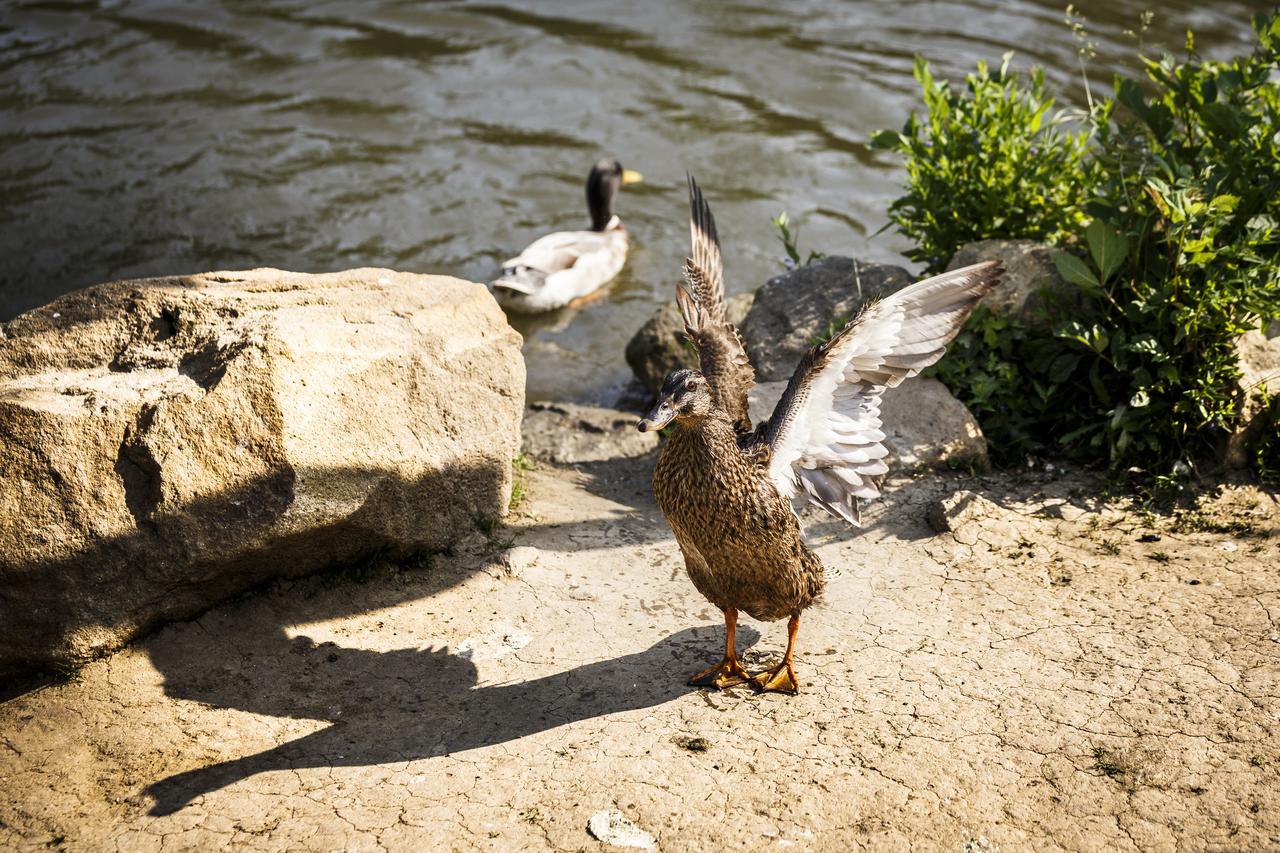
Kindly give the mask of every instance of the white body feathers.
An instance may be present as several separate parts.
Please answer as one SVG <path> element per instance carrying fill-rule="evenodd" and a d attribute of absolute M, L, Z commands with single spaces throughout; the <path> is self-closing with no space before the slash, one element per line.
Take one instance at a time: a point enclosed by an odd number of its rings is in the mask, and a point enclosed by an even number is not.
<path fill-rule="evenodd" d="M 499 303 L 513 310 L 530 313 L 554 310 L 595 291 L 613 279 L 625 264 L 629 245 L 628 233 L 618 217 L 614 216 L 603 231 L 556 232 L 539 238 L 516 257 L 504 262 L 502 275 L 490 284 Z"/>

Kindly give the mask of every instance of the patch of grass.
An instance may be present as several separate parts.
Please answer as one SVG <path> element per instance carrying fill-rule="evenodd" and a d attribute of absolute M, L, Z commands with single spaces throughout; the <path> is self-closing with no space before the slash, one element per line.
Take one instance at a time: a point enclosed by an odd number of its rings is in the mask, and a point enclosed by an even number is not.
<path fill-rule="evenodd" d="M 1099 548 L 1106 554 L 1110 556 L 1119 556 L 1122 551 L 1122 544 L 1120 540 L 1112 538 L 1113 539 L 1104 539 L 1099 541 Z"/>
<path fill-rule="evenodd" d="M 676 739 L 676 744 L 691 752 L 705 752 L 710 749 L 711 743 L 706 739 L 702 737 L 681 737 Z"/>
<path fill-rule="evenodd" d="M 1198 509 L 1177 514 L 1171 526 L 1174 531 L 1180 533 L 1206 533 L 1224 535 L 1260 535 L 1260 530 L 1255 520 L 1227 515 L 1222 515 Z"/>
<path fill-rule="evenodd" d="M 1120 756 L 1112 751 L 1103 747 L 1094 747 L 1091 752 L 1094 762 L 1094 768 L 1109 778 L 1117 779 L 1126 775 L 1129 771 L 1128 767 Z"/>
<path fill-rule="evenodd" d="M 378 577 L 394 576 L 400 568 L 388 558 L 388 547 L 380 546 L 347 562 L 335 566 L 324 573 L 324 583 L 328 586 L 337 586 L 347 584 L 365 584 Z"/>
<path fill-rule="evenodd" d="M 421 571 L 429 570 L 433 567 L 436 555 L 435 552 L 428 549 L 423 549 L 410 555 L 399 561 L 401 566 L 407 569 Z"/>
<path fill-rule="evenodd" d="M 508 507 L 510 511 L 514 511 L 529 497 L 529 488 L 526 482 L 522 479 L 515 479 L 513 483 Z"/>
<path fill-rule="evenodd" d="M 64 683 L 79 683 L 82 679 L 82 665 L 64 661 L 56 661 L 50 667 L 51 673 L 60 681 Z"/>
<path fill-rule="evenodd" d="M 1162 564 L 1167 564 L 1172 559 L 1168 553 L 1161 551 L 1150 554 L 1149 559 Z"/>
<path fill-rule="evenodd" d="M 528 482 L 523 475 L 527 472 L 536 468 L 537 464 L 533 458 L 524 452 L 520 452 L 512 460 L 513 479 L 508 511 L 514 511 L 527 500 L 530 494 Z"/>

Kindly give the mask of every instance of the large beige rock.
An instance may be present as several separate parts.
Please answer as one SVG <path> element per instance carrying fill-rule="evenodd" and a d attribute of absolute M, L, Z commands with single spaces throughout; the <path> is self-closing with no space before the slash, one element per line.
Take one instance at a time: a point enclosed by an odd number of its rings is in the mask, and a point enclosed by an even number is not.
<path fill-rule="evenodd" d="M 635 376 L 650 394 L 656 394 L 668 372 L 684 367 L 697 368 L 698 360 L 692 346 L 685 341 L 684 324 L 676 304 L 673 300 L 662 305 L 631 338 L 625 349 L 625 357 Z M 726 302 L 726 316 L 730 323 L 741 325 L 753 303 L 753 293 L 730 296 Z"/>
<path fill-rule="evenodd" d="M 401 554 L 440 549 L 504 512 L 510 489 L 510 459 L 518 452 L 525 376 L 519 338 L 483 286 L 455 279 L 365 269 L 327 275 L 307 275 L 267 270 L 117 282 L 78 291 L 7 323 L 0 338 L 0 675 L 51 662 L 73 663 L 119 646 L 152 624 L 199 613 L 205 606 L 274 576 L 297 575 L 380 550 Z"/>
<path fill-rule="evenodd" d="M 772 278 L 758 290 L 742 327 L 743 340 L 760 382 L 789 379 L 802 355 L 817 341 L 824 339 L 857 311 L 867 299 L 883 297 L 913 282 L 914 278 L 901 267 L 859 262 L 846 257 L 831 256 Z"/>
<path fill-rule="evenodd" d="M 1013 317 L 1031 327 L 1047 328 L 1065 312 L 1069 312 L 1080 303 L 1080 294 L 1077 288 L 1063 279 L 1058 273 L 1052 257 L 1054 249 L 1046 244 L 1030 240 L 993 239 L 968 244 L 959 248 L 946 269 L 951 270 L 990 260 L 1001 260 L 1005 268 L 1005 276 L 997 287 L 983 299 L 983 305 L 994 312 Z"/>
<path fill-rule="evenodd" d="M 899 470 L 913 470 L 923 467 L 987 470 L 990 466 L 987 443 L 979 425 L 965 405 L 955 398 L 942 383 L 931 377 L 914 377 L 885 392 L 881 404 L 882 430 L 886 433 L 885 445 L 890 451 L 890 466 Z M 787 385 L 784 381 L 759 383 L 749 395 L 749 413 L 754 424 L 768 419 Z"/>
<path fill-rule="evenodd" d="M 1268 394 L 1280 393 L 1280 321 L 1264 329 L 1253 330 L 1242 336 L 1237 343 L 1241 376 L 1239 383 L 1242 395 L 1240 420 L 1236 430 L 1228 437 L 1223 455 L 1224 460 L 1230 468 L 1244 468 L 1250 466 L 1250 448 L 1266 429 L 1274 429 L 1276 425 L 1268 423 L 1258 397 L 1264 390 Z"/>

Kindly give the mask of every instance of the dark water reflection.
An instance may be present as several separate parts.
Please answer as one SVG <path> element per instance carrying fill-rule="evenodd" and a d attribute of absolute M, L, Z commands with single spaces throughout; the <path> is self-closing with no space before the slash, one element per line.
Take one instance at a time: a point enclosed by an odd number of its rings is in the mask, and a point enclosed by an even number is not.
<path fill-rule="evenodd" d="M 670 290 L 685 250 L 683 175 L 692 170 L 707 188 L 725 234 L 731 290 L 749 290 L 780 268 L 769 219 L 786 207 L 800 222 L 805 246 L 898 262 L 899 238 L 875 235 L 901 175 L 896 160 L 865 147 L 872 129 L 899 125 L 916 100 L 911 56 L 922 52 L 948 77 L 1015 48 L 1017 65 L 1046 64 L 1052 87 L 1073 103 L 1083 101 L 1072 39 L 1057 2 L 988 0 L 758 3 L 694 2 L 485 4 L 384 2 L 222 2 L 11 2 L 0 5 L 0 320 L 87 283 L 120 277 L 266 265 L 318 272 L 367 264 L 485 279 L 498 262 L 544 230 L 582 225 L 581 184 L 590 161 L 607 152 L 648 175 L 649 184 L 629 189 L 618 205 L 636 240 L 629 266 L 606 295 L 578 310 L 518 324 L 527 335 L 533 397 L 608 398 L 626 376 L 620 345 Z M 1231 52 L 1250 41 L 1247 3 L 1160 3 L 1148 43 L 1178 46 L 1188 25 L 1209 53 Z M 1098 47 L 1093 79 L 1104 84 L 1113 69 L 1132 67 L 1135 43 L 1121 32 L 1134 26 L 1148 0 L 1080 1 Z"/>

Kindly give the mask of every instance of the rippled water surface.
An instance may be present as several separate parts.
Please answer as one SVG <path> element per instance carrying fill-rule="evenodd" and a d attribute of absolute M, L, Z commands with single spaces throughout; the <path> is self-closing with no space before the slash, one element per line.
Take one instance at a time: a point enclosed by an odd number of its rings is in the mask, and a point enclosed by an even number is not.
<path fill-rule="evenodd" d="M 526 334 L 531 396 L 609 400 L 628 376 L 620 351 L 627 338 L 670 291 L 687 248 L 683 176 L 688 169 L 702 181 L 720 222 L 731 291 L 753 289 L 782 267 L 769 219 L 785 208 L 799 221 L 803 246 L 900 263 L 901 239 L 879 230 L 902 175 L 898 161 L 865 145 L 873 129 L 899 126 L 916 101 L 911 57 L 922 53 L 950 78 L 1013 48 L 1017 67 L 1040 62 L 1068 105 L 1084 100 L 1073 43 L 1058 3 L 1005 0 L 746 3 L 654 1 L 605 3 L 223 2 L 0 3 L 0 320 L 85 284 L 121 277 L 262 266 L 318 271 L 370 265 L 486 280 L 499 262 L 548 229 L 583 227 L 582 183 L 591 161 L 611 153 L 649 179 L 624 191 L 617 208 L 634 236 L 629 265 L 601 297 L 578 308 L 515 323 Z M 1208 54 L 1229 53 L 1251 43 L 1247 3 L 1170 0 L 1160 5 L 1147 44 L 1179 46 L 1188 26 Z M 1150 1 L 1080 2 L 1099 52 L 1090 73 L 1101 91 L 1113 70 L 1134 68 L 1135 41 L 1125 35 Z"/>

